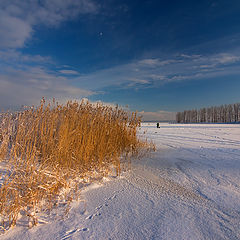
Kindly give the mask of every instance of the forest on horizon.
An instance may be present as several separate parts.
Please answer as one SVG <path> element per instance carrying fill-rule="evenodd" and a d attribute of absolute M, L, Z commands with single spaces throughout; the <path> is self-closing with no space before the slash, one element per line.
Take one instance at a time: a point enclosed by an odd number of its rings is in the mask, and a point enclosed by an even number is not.
<path fill-rule="evenodd" d="M 215 106 L 204 108 L 188 110 L 186 110 L 182 112 L 177 112 L 176 115 L 176 122 L 179 123 L 233 123 L 240 122 L 240 103 L 235 103 L 233 104 L 227 104 L 219 106 Z"/>

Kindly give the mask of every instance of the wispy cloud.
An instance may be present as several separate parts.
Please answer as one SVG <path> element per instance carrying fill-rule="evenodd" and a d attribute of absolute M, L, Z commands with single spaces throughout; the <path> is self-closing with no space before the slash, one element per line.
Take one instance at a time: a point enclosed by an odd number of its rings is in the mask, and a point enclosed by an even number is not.
<path fill-rule="evenodd" d="M 163 66 L 179 62 L 182 62 L 179 60 L 175 59 L 171 59 L 163 60 L 156 58 L 150 59 L 152 58 L 147 58 L 149 59 L 144 59 L 139 61 L 138 64 L 143 66 L 144 67 L 149 66 L 147 67 L 151 66 L 152 67 Z"/>
<path fill-rule="evenodd" d="M 4 50 L 0 50 L 0 63 L 4 63 L 9 65 L 20 64 L 29 64 L 27 63 L 34 64 L 45 64 L 54 63 L 50 56 L 33 55 L 23 54 L 19 51 L 15 49 L 8 49 Z"/>
<path fill-rule="evenodd" d="M 74 70 L 62 69 L 64 70 L 59 70 L 60 73 L 67 75 L 79 75 L 79 72 L 78 72 Z"/>
<path fill-rule="evenodd" d="M 94 91 L 86 90 L 82 88 L 76 87 L 69 83 L 70 79 L 56 73 L 58 72 L 50 71 L 42 67 L 26 67 L 26 65 L 24 70 L 18 69 L 8 68 L 4 73 L 0 73 L 0 98 L 1 108 L 9 108 L 13 106 L 26 105 L 38 104 L 40 99 L 43 97 L 45 97 L 49 99 L 54 97 L 59 101 L 64 101 L 72 99 L 80 99 L 87 96 L 94 94 Z"/>
<path fill-rule="evenodd" d="M 216 64 L 229 64 L 233 63 L 238 62 L 240 61 L 240 56 L 238 55 L 234 55 L 226 53 L 223 53 L 219 54 L 215 56 L 211 59 L 213 61 L 211 62 L 216 62 Z"/>
<path fill-rule="evenodd" d="M 54 97 L 60 99 L 78 99 L 82 97 L 86 97 L 103 91 L 107 88 L 130 89 L 153 88 L 170 82 L 191 81 L 198 79 L 208 79 L 219 76 L 225 76 L 233 74 L 240 74 L 240 52 L 230 53 L 221 53 L 207 56 L 201 55 L 182 55 L 180 54 L 168 59 L 155 58 L 151 60 L 150 58 L 140 60 L 127 64 L 121 65 L 84 75 L 73 69 L 69 66 L 62 67 L 55 64 L 50 57 L 25 55 L 15 50 L 7 50 L 5 51 L 0 51 L 0 101 L 2 105 L 32 104 L 36 104 L 42 96 L 49 97 Z"/>
<path fill-rule="evenodd" d="M 94 94 L 93 90 L 88 90 L 74 85 L 73 77 L 74 78 L 80 74 L 77 71 L 69 69 L 65 67 L 59 66 L 49 56 L 33 55 L 22 54 L 19 50 L 13 49 L 8 49 L 4 50 L 0 50 L 0 109 L 5 108 L 19 107 L 21 105 L 37 105 L 42 97 L 49 99 L 55 97 L 59 102 L 63 102 L 67 100 L 77 100 Z"/>
<path fill-rule="evenodd" d="M 26 0 L 22 1 L 14 0 L 1 0 L 0 3 L 0 49 L 7 48 L 16 48 L 23 47 L 27 40 L 31 38 L 34 31 L 34 27 L 40 24 L 42 24 L 48 27 L 57 27 L 61 23 L 65 21 L 70 20 L 75 18 L 81 14 L 95 14 L 98 10 L 98 6 L 91 0 L 77 0 L 79 1 L 71 0 L 66 1 L 58 0 L 52 0 L 50 1 L 46 0 L 38 1 Z"/>
<path fill-rule="evenodd" d="M 152 58 L 143 59 L 127 64 L 117 66 L 86 75 L 79 76 L 74 80 L 79 83 L 79 85 L 88 88 L 98 89 L 110 86 L 116 86 L 124 88 L 146 88 L 158 86 L 160 84 L 165 84 L 171 82 L 200 79 L 205 79 L 230 75 L 233 74 L 240 74 L 240 51 L 235 51 L 235 53 L 221 53 L 209 55 L 195 55 L 178 54 L 169 59 Z"/>

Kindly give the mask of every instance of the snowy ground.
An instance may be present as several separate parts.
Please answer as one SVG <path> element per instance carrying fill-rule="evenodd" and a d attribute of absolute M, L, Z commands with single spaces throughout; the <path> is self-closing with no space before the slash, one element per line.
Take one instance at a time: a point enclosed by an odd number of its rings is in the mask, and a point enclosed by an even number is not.
<path fill-rule="evenodd" d="M 93 184 L 83 191 L 82 197 L 85 201 L 72 203 L 68 217 L 61 219 L 56 208 L 49 217 L 43 216 L 38 226 L 28 230 L 21 221 L 16 227 L 0 237 L 2 239 L 45 239 L 57 239 L 61 240 L 68 239 L 165 239 L 240 239 L 240 125 L 200 124 L 189 125 L 171 124 L 161 124 L 161 128 L 157 129 L 155 124 L 144 123 L 140 131 L 140 135 L 154 141 L 158 150 L 139 160 L 134 160 L 132 164 L 132 170 L 123 174 L 120 178 L 113 178 L 101 184 Z"/>

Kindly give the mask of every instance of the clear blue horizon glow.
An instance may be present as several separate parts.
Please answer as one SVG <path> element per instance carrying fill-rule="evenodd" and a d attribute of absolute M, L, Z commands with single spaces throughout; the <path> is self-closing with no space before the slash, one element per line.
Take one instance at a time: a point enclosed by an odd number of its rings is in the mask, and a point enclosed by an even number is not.
<path fill-rule="evenodd" d="M 35 1 L 1 0 L 0 5 L 0 109 L 15 108 L 22 105 L 36 105 L 42 97 L 50 98 L 54 97 L 63 102 L 68 99 L 76 99 L 87 98 L 91 101 L 101 101 L 108 104 L 128 105 L 131 111 L 139 110 L 146 120 L 170 120 L 174 118 L 174 112 L 203 107 L 239 102 L 240 78 L 240 2 L 236 0 L 171 1 L 159 0 L 138 1 L 94 0 L 43 0 Z"/>

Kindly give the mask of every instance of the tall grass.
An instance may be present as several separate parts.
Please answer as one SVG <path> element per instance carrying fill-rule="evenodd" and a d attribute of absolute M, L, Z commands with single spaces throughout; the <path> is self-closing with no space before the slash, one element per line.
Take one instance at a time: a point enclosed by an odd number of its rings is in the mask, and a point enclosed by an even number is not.
<path fill-rule="evenodd" d="M 121 157 L 127 158 L 133 155 L 137 155 L 142 148 L 148 145 L 137 138 L 137 129 L 140 124 L 140 120 L 135 112 L 130 115 L 125 111 L 116 107 L 115 108 L 98 104 L 93 105 L 83 100 L 81 103 L 69 101 L 66 105 L 59 105 L 54 102 L 46 104 L 44 98 L 38 108 L 31 108 L 21 112 L 13 114 L 8 113 L 1 115 L 0 134 L 0 159 L 7 161 L 10 168 L 0 189 L 0 208 L 1 226 L 3 230 L 15 225 L 21 211 L 25 213 L 29 218 L 29 222 L 34 225 L 37 223 L 36 212 L 45 209 L 51 209 L 61 196 L 67 204 L 73 199 L 76 192 L 80 180 L 88 181 L 95 177 L 102 177 L 108 175 L 113 168 L 118 176 L 121 170 Z M 62 194 L 64 189 L 70 189 Z"/>

